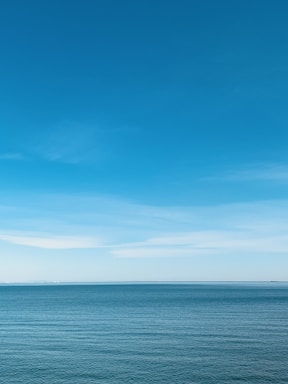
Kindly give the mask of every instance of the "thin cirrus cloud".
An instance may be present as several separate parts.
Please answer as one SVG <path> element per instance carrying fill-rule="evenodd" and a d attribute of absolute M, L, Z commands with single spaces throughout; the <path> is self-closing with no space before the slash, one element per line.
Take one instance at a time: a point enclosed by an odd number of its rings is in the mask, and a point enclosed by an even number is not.
<path fill-rule="evenodd" d="M 155 257 L 186 257 L 198 255 L 216 255 L 229 253 L 232 255 L 239 252 L 254 253 L 264 253 L 270 252 L 274 254 L 284 253 L 288 253 L 288 239 L 285 233 L 280 235 L 272 232 L 267 236 L 267 230 L 261 228 L 254 228 L 249 231 L 241 229 L 230 231 L 197 231 L 189 233 L 181 233 L 159 238 L 152 238 L 143 242 L 128 244 L 111 251 L 112 254 L 117 257 L 130 258 Z"/>
<path fill-rule="evenodd" d="M 89 126 L 82 124 L 68 122 L 57 125 L 49 130 L 45 130 L 39 134 L 34 139 L 33 152 L 36 157 L 39 157 L 47 161 L 70 164 L 93 163 L 100 163 L 106 160 L 112 156 L 112 149 L 114 141 L 115 131 L 108 129 L 102 129 L 97 126 Z"/>
<path fill-rule="evenodd" d="M 221 175 L 211 176 L 212 177 L 207 177 L 203 180 L 220 181 L 230 181 L 239 182 L 250 181 L 248 182 L 255 181 L 288 182 L 288 166 L 284 164 L 265 164 L 263 165 L 251 166 L 245 169 L 239 170 L 228 171 Z"/>
<path fill-rule="evenodd" d="M 99 247 L 99 241 L 95 239 L 91 238 L 80 237 L 64 236 L 42 236 L 38 234 L 32 235 L 23 233 L 20 235 L 16 235 L 12 234 L 6 235 L 0 235 L 0 240 L 3 241 L 18 245 L 27 246 L 45 249 L 76 249 L 95 248 Z"/>
<path fill-rule="evenodd" d="M 275 254 L 288 253 L 288 200 L 266 201 L 197 207 L 167 207 L 147 206 L 109 197 L 45 195 L 41 198 L 29 200 L 29 208 L 12 210 L 1 209 L 0 226 L 0 240 L 22 246 L 27 246 L 45 249 L 98 249 L 101 254 L 118 258 L 188 257 L 192 256 L 247 253 L 252 254 L 266 253 Z M 25 205 L 25 199 L 21 196 L 17 207 Z M 25 218 L 29 212 L 29 222 Z"/>
<path fill-rule="evenodd" d="M 183 249 L 179 248 L 175 249 L 167 247 L 163 247 L 159 248 L 133 248 L 119 249 L 111 252 L 112 255 L 119 258 L 159 258 L 183 257 L 187 257 L 206 254 L 212 252 L 208 252 L 205 250 L 198 249 L 196 250 L 187 248 Z"/>
<path fill-rule="evenodd" d="M 22 154 L 17 152 L 6 152 L 8 153 L 4 153 L 0 154 L 0 160 L 13 160 L 11 161 L 24 160 L 25 158 L 26 157 Z"/>
<path fill-rule="evenodd" d="M 73 122 L 64 122 L 47 129 L 45 129 L 39 133 L 31 140 L 33 144 L 31 152 L 37 157 L 41 158 L 47 161 L 71 164 L 100 164 L 114 158 L 119 144 L 122 140 L 139 134 L 138 128 L 124 126 L 112 127 L 104 123 L 97 123 L 89 124 Z"/>
<path fill-rule="evenodd" d="M 80 124 L 64 123 L 51 128 L 38 130 L 32 134 L 29 135 L 29 144 L 23 149 L 25 153 L 29 153 L 29 158 L 33 160 L 41 159 L 52 162 L 75 163 L 87 162 L 100 156 L 102 142 L 100 137 L 99 130 L 92 128 L 88 128 Z M 14 150 L 0 153 L 0 160 L 24 160 L 26 157 L 21 150 L 19 152 Z M 17 146 L 21 149 L 22 143 L 17 142 Z"/>

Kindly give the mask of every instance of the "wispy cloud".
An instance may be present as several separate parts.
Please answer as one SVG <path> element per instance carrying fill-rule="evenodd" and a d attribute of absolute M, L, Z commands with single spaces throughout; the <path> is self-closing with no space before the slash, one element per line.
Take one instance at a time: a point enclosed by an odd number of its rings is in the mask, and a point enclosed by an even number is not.
<path fill-rule="evenodd" d="M 39 141 L 43 143 L 38 146 L 38 154 L 42 157 L 49 161 L 68 163 L 73 163 L 75 164 L 83 162 L 89 162 L 89 160 L 102 156 L 100 152 L 102 152 L 101 145 L 99 147 L 100 136 L 99 138 L 98 130 L 94 128 L 84 126 L 80 124 L 64 123 L 46 132 L 46 136 Z"/>
<path fill-rule="evenodd" d="M 159 238 L 149 239 L 145 242 L 134 243 L 122 246 L 110 252 L 117 257 L 131 258 L 154 257 L 187 257 L 205 255 L 211 255 L 243 253 L 265 253 L 269 252 L 274 254 L 279 253 L 288 253 L 288 239 L 286 235 L 278 236 L 273 233 L 269 237 L 259 230 L 247 232 L 239 231 L 224 231 L 220 232 L 214 231 L 191 232 L 190 234 L 177 234 L 174 238 L 168 237 L 160 239 Z"/>
<path fill-rule="evenodd" d="M 244 169 L 227 171 L 220 175 L 213 176 L 204 178 L 203 180 L 218 181 L 232 181 L 236 182 L 253 181 L 262 181 L 288 182 L 288 165 L 284 164 L 264 164 L 260 165 L 251 165 Z"/>
<path fill-rule="evenodd" d="M 208 254 L 212 253 L 209 251 L 198 249 L 180 248 L 172 249 L 168 247 L 151 248 L 147 248 L 122 248 L 112 251 L 111 254 L 117 257 L 122 258 L 165 258 L 178 257 L 176 258 L 183 257 L 190 257 L 194 255 Z"/>
<path fill-rule="evenodd" d="M 15 152 L 7 152 L 9 153 L 4 153 L 0 154 L 0 160 L 24 160 L 25 158 L 25 156 L 23 154 Z"/>
<path fill-rule="evenodd" d="M 25 198 L 19 197 L 18 208 L 16 203 L 12 211 L 1 207 L 0 224 L 0 240 L 15 244 L 50 249 L 97 248 L 102 255 L 117 257 L 137 258 L 166 257 L 185 257 L 206 255 L 237 254 L 282 254 L 288 252 L 288 200 L 265 201 L 197 207 L 167 207 L 147 206 L 108 197 L 94 196 L 40 195 L 36 198 L 28 197 L 29 205 L 25 205 Z"/>
<path fill-rule="evenodd" d="M 0 153 L 0 160 L 20 160 L 28 158 L 32 160 L 42 160 L 55 163 L 74 164 L 88 164 L 97 165 L 114 158 L 119 144 L 123 138 L 140 134 L 137 130 L 130 127 L 124 126 L 111 127 L 105 123 L 90 123 L 70 121 L 65 121 L 49 126 L 43 126 L 39 129 L 32 132 L 26 132 L 28 136 L 25 141 L 16 143 L 20 151 Z"/>
<path fill-rule="evenodd" d="M 48 130 L 44 130 L 35 138 L 32 152 L 37 156 L 49 161 L 71 164 L 99 164 L 115 155 L 115 145 L 119 142 L 118 138 L 130 133 L 126 130 L 115 129 L 97 125 L 72 122 L 65 122 L 56 125 Z"/>
<path fill-rule="evenodd" d="M 14 244 L 27 246 L 46 249 L 75 249 L 96 248 L 100 246 L 98 240 L 91 238 L 80 237 L 58 236 L 52 236 L 47 235 L 45 236 L 37 234 L 34 235 L 26 234 L 22 232 L 21 235 L 12 235 L 0 234 L 0 241 L 5 241 Z"/>

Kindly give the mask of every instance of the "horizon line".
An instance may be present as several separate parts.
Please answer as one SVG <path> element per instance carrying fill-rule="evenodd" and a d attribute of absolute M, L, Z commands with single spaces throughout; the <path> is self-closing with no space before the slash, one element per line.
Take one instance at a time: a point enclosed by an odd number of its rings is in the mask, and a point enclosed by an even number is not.
<path fill-rule="evenodd" d="M 147 280 L 139 281 L 128 280 L 126 281 L 87 281 L 89 282 L 81 281 L 21 281 L 17 282 L 9 281 L 0 281 L 0 286 L 13 285 L 29 285 L 33 286 L 42 285 L 52 286 L 59 285 L 137 285 L 146 284 L 144 285 L 163 284 L 212 284 L 223 284 L 255 283 L 288 283 L 288 280 L 182 280 L 166 280 L 168 281 L 157 280 L 145 281 Z"/>

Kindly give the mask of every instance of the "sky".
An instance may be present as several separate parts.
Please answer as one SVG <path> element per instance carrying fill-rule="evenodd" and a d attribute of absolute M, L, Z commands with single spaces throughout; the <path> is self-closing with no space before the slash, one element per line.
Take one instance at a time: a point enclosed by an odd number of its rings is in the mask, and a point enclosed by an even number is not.
<path fill-rule="evenodd" d="M 287 280 L 288 262 L 288 111 L 288 55 L 287 0 L 137 0 L 48 0 L 1 0 L 0 6 L 0 282 L 195 281 L 242 281 Z"/>

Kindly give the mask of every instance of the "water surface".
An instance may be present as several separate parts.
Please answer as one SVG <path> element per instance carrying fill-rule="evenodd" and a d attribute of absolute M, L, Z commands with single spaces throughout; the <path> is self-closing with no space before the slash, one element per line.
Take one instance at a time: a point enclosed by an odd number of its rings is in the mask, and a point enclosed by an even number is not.
<path fill-rule="evenodd" d="M 141 383 L 175 384 L 256 383 L 288 383 L 287 363 L 288 355 L 288 284 L 200 284 L 108 285 L 0 286 L 0 371 L 1 383 L 10 384 L 38 384 Z"/>

